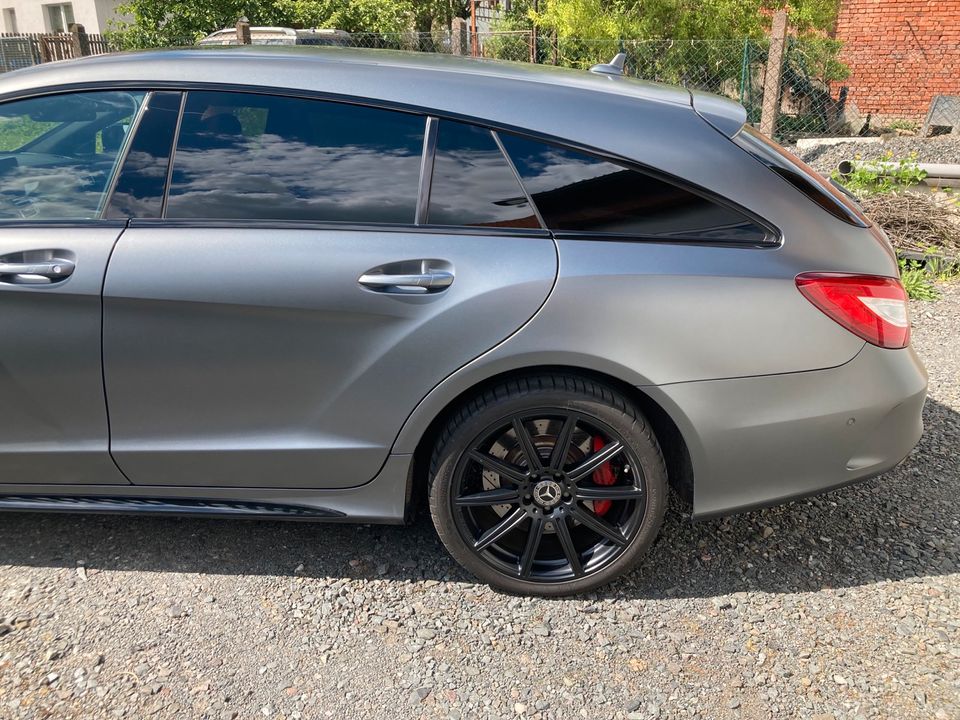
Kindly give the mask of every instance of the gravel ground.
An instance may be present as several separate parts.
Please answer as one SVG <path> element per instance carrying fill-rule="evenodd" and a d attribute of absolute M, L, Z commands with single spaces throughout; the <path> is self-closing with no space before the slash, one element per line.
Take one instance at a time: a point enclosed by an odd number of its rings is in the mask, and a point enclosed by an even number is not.
<path fill-rule="evenodd" d="M 0 718 L 622 718 L 923 718 L 960 718 L 960 286 L 952 285 L 939 302 L 914 305 L 915 341 L 931 372 L 924 439 L 906 463 L 882 478 L 825 497 L 693 526 L 672 511 L 657 545 L 637 572 L 597 595 L 576 599 L 547 601 L 503 596 L 475 583 L 448 559 L 425 518 L 411 528 L 28 515 L 0 515 Z"/>
<path fill-rule="evenodd" d="M 894 159 L 906 158 L 912 153 L 917 153 L 917 163 L 960 163 L 960 135 L 923 138 L 905 136 L 892 138 L 879 143 L 843 143 L 831 146 L 819 146 L 800 153 L 795 146 L 788 148 L 821 173 L 828 176 L 838 165 L 841 161 L 853 159 L 858 156 L 862 160 L 883 160 L 887 152 L 892 152 Z"/>

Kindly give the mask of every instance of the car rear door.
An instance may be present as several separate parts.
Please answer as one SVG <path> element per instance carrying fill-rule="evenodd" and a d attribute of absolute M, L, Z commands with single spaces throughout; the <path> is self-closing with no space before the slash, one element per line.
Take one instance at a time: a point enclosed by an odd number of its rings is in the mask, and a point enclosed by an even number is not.
<path fill-rule="evenodd" d="M 438 382 L 519 329 L 547 299 L 558 269 L 554 242 L 541 227 L 490 131 L 468 128 L 474 142 L 457 148 L 456 132 L 420 114 L 312 99 L 261 94 L 191 90 L 186 96 L 165 197 L 149 199 L 145 191 L 115 212 L 136 215 L 114 250 L 104 285 L 104 365 L 114 459 L 133 483 L 155 485 L 337 488 L 361 485 L 377 475 L 405 418 Z M 138 179 L 121 177 L 118 188 L 145 183 L 146 172 Z M 429 206 L 431 176 L 436 209 L 432 219 Z"/>
<path fill-rule="evenodd" d="M 110 253 L 124 226 L 124 221 L 103 221 L 100 213 L 124 143 L 143 103 L 144 92 L 92 91 L 27 97 L 0 103 L 0 484 L 129 484 L 109 457 L 108 430 L 101 365 L 101 288 Z"/>

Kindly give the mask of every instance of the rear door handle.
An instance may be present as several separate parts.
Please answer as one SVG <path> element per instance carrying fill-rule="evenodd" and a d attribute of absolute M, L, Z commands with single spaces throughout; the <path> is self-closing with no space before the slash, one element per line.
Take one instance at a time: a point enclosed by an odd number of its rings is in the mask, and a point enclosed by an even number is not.
<path fill-rule="evenodd" d="M 69 277 L 75 271 L 75 263 L 69 260 L 53 258 L 49 260 L 34 262 L 0 262 L 0 281 L 5 276 L 27 276 L 48 278 L 53 281 Z"/>
<path fill-rule="evenodd" d="M 426 272 L 413 274 L 400 274 L 366 273 L 359 278 L 358 282 L 362 285 L 377 290 L 383 290 L 393 288 L 399 288 L 412 289 L 419 288 L 429 291 L 438 291 L 448 287 L 454 282 L 454 273 L 443 270 L 431 270 Z"/>

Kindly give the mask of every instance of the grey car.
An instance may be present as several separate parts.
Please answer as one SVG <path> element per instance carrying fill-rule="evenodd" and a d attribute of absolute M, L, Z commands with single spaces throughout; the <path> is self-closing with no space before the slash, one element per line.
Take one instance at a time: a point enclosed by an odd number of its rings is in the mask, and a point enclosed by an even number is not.
<path fill-rule="evenodd" d="M 746 124 L 744 108 L 724 98 L 618 77 L 616 63 L 590 72 L 401 53 L 254 47 L 143 52 L 52 64 L 7 74 L 0 87 L 0 508 L 18 511 L 119 512 L 403 524 L 426 502 L 443 543 L 479 579 L 509 591 L 550 595 L 575 594 L 609 582 L 636 565 L 659 531 L 671 487 L 696 519 L 733 513 L 831 489 L 887 471 L 905 457 L 920 437 L 927 376 L 910 343 L 907 305 L 892 246 L 849 197 Z"/>

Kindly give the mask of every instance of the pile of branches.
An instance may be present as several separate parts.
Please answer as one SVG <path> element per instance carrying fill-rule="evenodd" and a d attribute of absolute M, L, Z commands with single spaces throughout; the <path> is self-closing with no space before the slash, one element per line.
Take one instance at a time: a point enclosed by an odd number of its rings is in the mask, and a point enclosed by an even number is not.
<path fill-rule="evenodd" d="M 866 194 L 860 201 L 865 213 L 884 230 L 897 250 L 927 254 L 933 253 L 954 258 L 960 257 L 960 211 L 954 201 L 940 199 L 932 195 L 909 192 Z"/>

